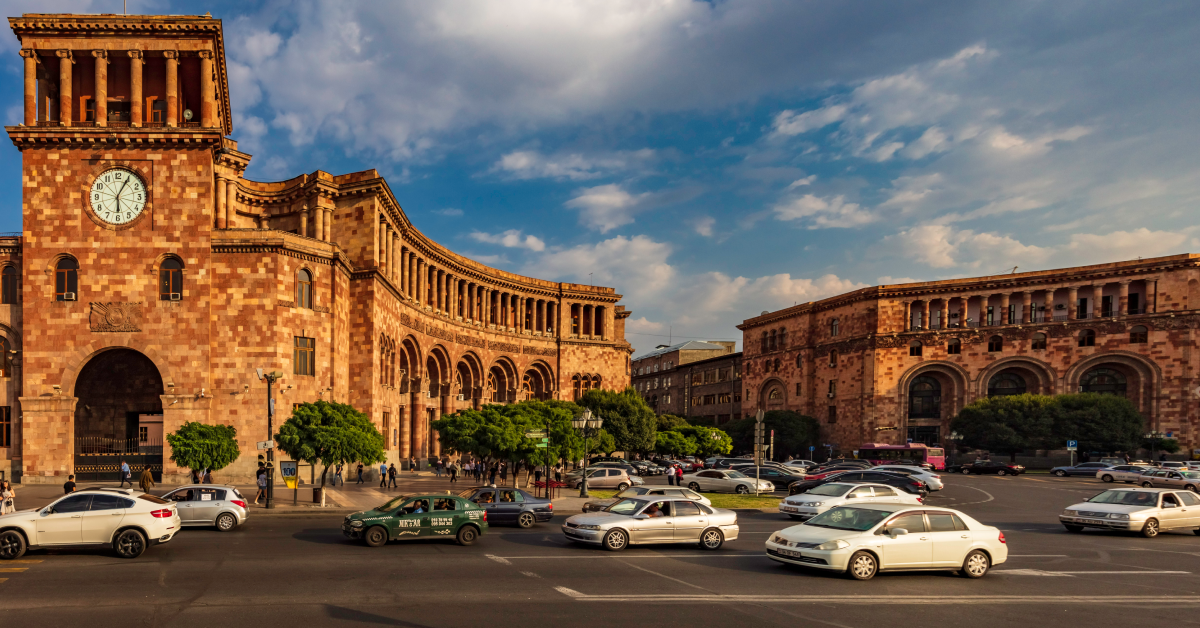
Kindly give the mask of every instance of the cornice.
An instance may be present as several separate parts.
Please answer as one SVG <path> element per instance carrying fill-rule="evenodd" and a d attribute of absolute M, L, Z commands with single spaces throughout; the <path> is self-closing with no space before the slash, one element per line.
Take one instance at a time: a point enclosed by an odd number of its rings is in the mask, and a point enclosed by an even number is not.
<path fill-rule="evenodd" d="M 219 146 L 223 139 L 219 129 L 147 127 L 117 129 L 110 127 L 44 127 L 6 126 L 9 137 L 18 150 L 54 147 L 76 148 L 105 147 L 131 149 L 168 147 L 179 147 L 187 149 L 209 149 Z"/>

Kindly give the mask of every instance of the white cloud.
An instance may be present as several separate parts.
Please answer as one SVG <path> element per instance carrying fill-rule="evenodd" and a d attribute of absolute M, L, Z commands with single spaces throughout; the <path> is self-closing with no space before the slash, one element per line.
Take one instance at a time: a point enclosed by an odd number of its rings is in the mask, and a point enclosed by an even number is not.
<path fill-rule="evenodd" d="M 716 221 L 714 217 L 705 216 L 697 219 L 693 225 L 696 232 L 700 235 L 707 237 L 712 237 L 714 233 L 714 228 Z"/>
<path fill-rule="evenodd" d="M 631 237 L 619 236 L 593 244 L 585 244 L 566 249 L 547 251 L 527 264 L 523 272 L 531 276 L 551 278 L 565 278 L 581 283 L 616 287 L 638 301 L 663 293 L 671 283 L 677 271 L 666 261 L 673 249 L 669 244 L 655 241 L 643 234 Z"/>
<path fill-rule="evenodd" d="M 1049 151 L 1053 142 L 1071 142 L 1091 133 L 1091 129 L 1081 126 L 1074 126 L 1064 130 L 1043 134 L 1035 138 L 1029 139 L 1010 133 L 1001 127 L 994 129 L 990 134 L 989 146 L 999 152 L 1016 157 L 1024 157 L 1042 155 Z"/>
<path fill-rule="evenodd" d="M 1189 234 L 1191 229 L 1181 232 L 1153 231 L 1145 227 L 1129 231 L 1116 231 L 1105 234 L 1072 234 L 1065 248 L 1064 263 L 1081 264 L 1127 260 L 1142 257 L 1151 257 L 1190 252 L 1189 247 L 1194 245 Z"/>
<path fill-rule="evenodd" d="M 1035 264 L 1046 261 L 1054 253 L 1051 249 L 1030 245 L 1025 245 L 1012 237 L 991 233 L 978 233 L 968 229 L 958 230 L 949 225 L 928 224 L 914 227 L 884 238 L 883 245 L 891 250 L 897 257 L 913 259 L 922 264 L 935 268 L 963 268 L 991 273 L 1007 266 Z"/>
<path fill-rule="evenodd" d="M 460 217 L 464 215 L 464 210 L 457 208 L 443 208 L 441 209 L 433 210 L 432 213 L 444 216 L 451 217 Z"/>
<path fill-rule="evenodd" d="M 609 184 L 578 190 L 575 197 L 565 203 L 566 207 L 579 210 L 580 222 L 586 226 L 604 233 L 616 228 L 633 222 L 633 217 L 643 203 L 650 197 L 650 193 L 631 194 L 618 184 Z"/>
<path fill-rule="evenodd" d="M 786 136 L 798 135 L 812 130 L 819 129 L 844 119 L 848 110 L 847 105 L 834 105 L 804 112 L 798 112 L 791 110 L 785 110 L 776 115 L 772 127 L 775 134 Z"/>
<path fill-rule="evenodd" d="M 945 132 L 935 125 L 926 129 L 919 138 L 904 148 L 901 154 L 910 159 L 919 159 L 930 154 L 943 152 L 949 149 L 949 138 Z"/>
<path fill-rule="evenodd" d="M 479 231 L 474 231 L 469 234 L 470 238 L 478 242 L 500 245 L 509 248 L 521 248 L 536 252 L 544 251 L 546 247 L 544 241 L 532 235 L 523 236 L 520 230 L 512 229 L 498 234 L 491 234 Z"/>
<path fill-rule="evenodd" d="M 810 229 L 823 228 L 852 227 L 864 225 L 875 220 L 875 216 L 855 203 L 846 203 L 844 197 L 839 195 L 830 199 L 822 198 L 812 194 L 807 194 L 777 204 L 773 209 L 776 219 L 783 221 L 806 220 Z"/>
<path fill-rule="evenodd" d="M 547 178 L 571 180 L 585 180 L 599 177 L 612 172 L 626 170 L 637 164 L 642 164 L 654 157 L 655 151 L 647 148 L 637 151 L 619 152 L 601 155 L 584 155 L 579 153 L 546 155 L 534 150 L 514 151 L 504 155 L 491 167 L 490 171 L 504 174 L 518 180 L 541 178 Z"/>

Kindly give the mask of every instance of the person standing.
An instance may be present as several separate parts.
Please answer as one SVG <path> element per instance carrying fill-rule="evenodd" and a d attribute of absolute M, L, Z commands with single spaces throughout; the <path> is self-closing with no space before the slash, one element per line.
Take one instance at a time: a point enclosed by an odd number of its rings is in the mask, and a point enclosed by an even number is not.
<path fill-rule="evenodd" d="M 675 470 L 673 466 L 668 468 L 667 473 L 668 485 L 674 485 L 674 472 Z"/>
<path fill-rule="evenodd" d="M 69 475 L 68 480 L 63 486 L 64 494 L 69 494 L 76 491 L 75 475 Z"/>
<path fill-rule="evenodd" d="M 205 469 L 203 476 L 203 484 L 213 484 L 212 469 Z"/>
<path fill-rule="evenodd" d="M 561 483 L 562 479 L 562 473 L 563 467 L 561 462 L 555 465 L 554 470 L 554 478 L 556 483 Z"/>
<path fill-rule="evenodd" d="M 683 476 L 683 470 L 682 466 L 678 466 L 675 471 L 676 482 L 674 483 L 678 486 L 682 486 Z"/>
<path fill-rule="evenodd" d="M 153 480 L 153 476 L 149 465 L 145 465 L 139 479 L 139 485 L 143 493 L 150 494 L 150 490 L 155 484 Z"/>
<path fill-rule="evenodd" d="M 120 486 L 122 489 L 127 481 L 131 489 L 133 485 L 131 469 L 126 461 L 122 459 L 120 463 L 121 482 Z"/>
<path fill-rule="evenodd" d="M 364 472 L 364 465 L 360 462 L 357 466 L 357 480 L 356 484 L 363 484 L 364 482 L 363 478 Z"/>
<path fill-rule="evenodd" d="M 388 466 L 387 473 L 389 481 L 389 488 L 397 488 L 396 479 L 397 472 L 394 463 Z"/>
<path fill-rule="evenodd" d="M 379 469 L 380 477 L 380 482 L 379 487 L 386 488 L 387 476 L 387 472 L 388 468 L 385 460 L 381 465 Z"/>
<path fill-rule="evenodd" d="M 333 479 L 333 485 L 335 488 L 340 480 L 344 487 L 344 480 L 342 476 L 343 472 L 343 464 L 339 462 L 335 467 L 335 473 Z"/>
<path fill-rule="evenodd" d="M 457 461 L 450 463 L 449 469 L 450 483 L 456 483 L 459 469 Z"/>
<path fill-rule="evenodd" d="M 537 466 L 534 470 L 535 485 L 541 482 L 542 478 L 542 466 Z"/>
<path fill-rule="evenodd" d="M 499 463 L 499 467 L 500 485 L 506 485 L 507 481 L 508 467 L 506 461 L 502 461 Z"/>
<path fill-rule="evenodd" d="M 266 499 L 267 477 L 267 472 L 264 463 L 260 462 L 256 475 L 256 482 L 258 489 L 254 502 L 255 505 L 258 505 L 260 499 Z"/>
<path fill-rule="evenodd" d="M 489 473 L 489 485 L 495 485 L 496 481 L 496 476 L 499 471 L 498 463 L 494 463 L 490 466 Z"/>
<path fill-rule="evenodd" d="M 0 515 L 3 515 L 15 512 L 15 493 L 9 481 L 5 480 L 0 482 Z"/>
<path fill-rule="evenodd" d="M 441 478 L 443 469 L 443 460 L 439 457 L 434 464 L 435 477 Z"/>
<path fill-rule="evenodd" d="M 409 465 L 410 463 L 410 471 L 414 474 L 418 474 L 418 469 L 417 464 L 415 456 L 410 456 Z"/>

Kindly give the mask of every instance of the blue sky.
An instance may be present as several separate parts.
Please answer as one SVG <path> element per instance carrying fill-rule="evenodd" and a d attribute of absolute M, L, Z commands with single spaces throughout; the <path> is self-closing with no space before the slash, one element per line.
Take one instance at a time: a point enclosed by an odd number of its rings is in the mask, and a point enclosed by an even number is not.
<path fill-rule="evenodd" d="M 1200 6 L 1184 2 L 719 2 L 657 1 L 341 2 L 129 2 L 130 13 L 210 12 L 225 23 L 236 140 L 254 156 L 248 177 L 276 181 L 318 169 L 339 173 L 378 167 L 416 227 L 452 249 L 497 267 L 539 277 L 615 286 L 633 312 L 627 332 L 639 354 L 673 337 L 741 339 L 734 325 L 752 315 L 868 285 L 992 274 L 1200 251 L 1195 210 L 1198 195 Z M 19 152 L 0 150 L 0 231 L 20 230 Z M 4 39 L 0 103 L 8 124 L 20 122 L 21 68 L 14 36 Z M 2 2 L 10 16 L 29 11 L 121 12 L 120 0 L 61 2 Z"/>

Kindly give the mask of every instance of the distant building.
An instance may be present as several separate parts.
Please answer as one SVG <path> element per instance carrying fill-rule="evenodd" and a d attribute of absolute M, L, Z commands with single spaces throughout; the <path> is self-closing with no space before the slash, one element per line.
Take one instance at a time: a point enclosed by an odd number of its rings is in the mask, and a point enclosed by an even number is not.
<path fill-rule="evenodd" d="M 661 345 L 654 350 L 633 360 L 631 380 L 635 388 L 659 414 L 688 415 L 691 383 L 693 371 L 682 366 L 732 357 L 737 343 L 733 341 L 688 341 L 671 346 Z M 711 365 L 707 368 L 717 369 L 717 365 Z M 728 367 L 735 366 L 731 361 Z"/>
<path fill-rule="evenodd" d="M 685 408 L 680 414 L 691 421 L 701 423 L 698 419 L 703 419 L 715 425 L 720 425 L 743 418 L 742 411 L 742 387 L 741 383 L 742 351 L 690 363 L 681 369 L 685 387 L 682 397 Z"/>

